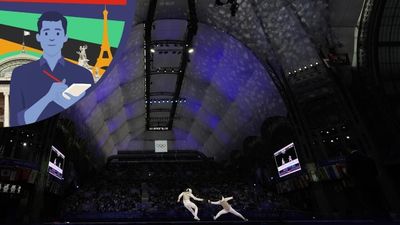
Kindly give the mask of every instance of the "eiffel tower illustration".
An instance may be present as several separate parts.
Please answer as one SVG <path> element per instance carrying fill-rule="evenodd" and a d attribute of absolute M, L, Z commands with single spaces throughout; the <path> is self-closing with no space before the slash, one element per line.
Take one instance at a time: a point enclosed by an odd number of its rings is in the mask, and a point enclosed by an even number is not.
<path fill-rule="evenodd" d="M 108 12 L 106 6 L 105 7 L 103 13 L 104 22 L 103 27 L 103 35 L 100 53 L 97 59 L 97 61 L 95 65 L 92 69 L 92 74 L 95 74 L 98 70 L 107 68 L 110 64 L 113 58 L 110 47 L 108 35 Z"/>

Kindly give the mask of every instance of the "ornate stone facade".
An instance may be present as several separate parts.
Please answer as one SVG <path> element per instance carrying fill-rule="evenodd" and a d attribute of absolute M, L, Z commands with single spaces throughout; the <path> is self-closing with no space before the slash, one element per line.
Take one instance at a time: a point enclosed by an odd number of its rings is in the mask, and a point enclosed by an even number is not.
<path fill-rule="evenodd" d="M 9 125 L 9 101 L 10 85 L 11 77 L 13 70 L 17 67 L 36 60 L 39 58 L 26 54 L 22 53 L 17 55 L 9 57 L 0 61 L 0 92 L 3 96 L 4 100 L 4 108 L 3 112 L 0 112 L 1 117 L 0 118 L 1 122 L 2 122 L 4 127 L 8 127 Z"/>

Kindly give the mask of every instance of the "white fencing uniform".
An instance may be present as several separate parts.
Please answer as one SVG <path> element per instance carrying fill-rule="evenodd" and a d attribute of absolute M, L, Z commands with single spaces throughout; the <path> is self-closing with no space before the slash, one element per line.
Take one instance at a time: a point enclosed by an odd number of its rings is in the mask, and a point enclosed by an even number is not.
<path fill-rule="evenodd" d="M 190 198 L 192 198 L 197 201 L 203 201 L 203 199 L 195 197 L 192 193 L 191 189 L 189 189 L 186 191 L 181 193 L 178 198 L 177 202 L 179 202 L 182 197 L 183 197 L 183 203 L 186 209 L 188 209 L 192 214 L 196 220 L 200 220 L 197 215 L 198 213 L 198 208 L 194 203 L 190 201 Z"/>
<path fill-rule="evenodd" d="M 213 217 L 215 221 L 219 216 L 220 216 L 227 213 L 231 213 L 241 218 L 246 221 L 249 221 L 244 217 L 240 214 L 240 213 L 233 209 L 231 205 L 227 202 L 232 199 L 233 199 L 233 197 L 223 198 L 222 196 L 222 199 L 218 201 L 215 202 L 209 201 L 211 204 L 217 205 L 220 205 L 224 208 L 220 211 L 219 211 L 217 215 Z"/>

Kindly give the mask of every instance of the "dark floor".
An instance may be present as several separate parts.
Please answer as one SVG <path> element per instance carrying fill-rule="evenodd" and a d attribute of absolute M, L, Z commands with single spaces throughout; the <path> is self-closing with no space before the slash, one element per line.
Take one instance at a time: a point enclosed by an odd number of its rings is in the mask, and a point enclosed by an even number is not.
<path fill-rule="evenodd" d="M 127 225 L 144 224 L 149 225 L 172 224 L 203 224 L 201 225 L 210 224 L 237 224 L 266 225 L 286 225 L 284 224 L 303 225 L 311 224 L 318 225 L 379 225 L 391 225 L 400 224 L 400 221 L 396 222 L 367 220 L 284 220 L 280 221 L 276 220 L 263 220 L 265 221 L 257 220 L 245 222 L 243 221 L 171 221 L 149 222 L 142 221 L 122 222 L 83 222 L 62 222 L 44 223 L 43 225 L 57 224 L 62 225 L 81 225 L 85 224 L 90 225 L 110 225 L 112 224 Z"/>

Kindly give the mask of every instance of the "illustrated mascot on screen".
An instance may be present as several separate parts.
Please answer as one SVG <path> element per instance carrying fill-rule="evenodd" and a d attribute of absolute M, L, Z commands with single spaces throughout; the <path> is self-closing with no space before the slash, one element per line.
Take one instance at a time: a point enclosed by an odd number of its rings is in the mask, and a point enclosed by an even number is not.
<path fill-rule="evenodd" d="M 10 119 L 10 126 L 16 126 L 28 124 L 45 119 L 58 113 L 68 108 L 82 98 L 86 93 L 86 91 L 94 82 L 92 74 L 86 69 L 78 65 L 71 63 L 64 59 L 61 52 L 64 44 L 68 40 L 67 31 L 67 19 L 61 14 L 57 12 L 46 12 L 41 15 L 37 22 L 38 32 L 35 39 L 40 43 L 43 53 L 42 57 L 38 60 L 21 66 L 14 69 L 11 79 L 10 92 L 10 104 L 11 108 Z"/>

